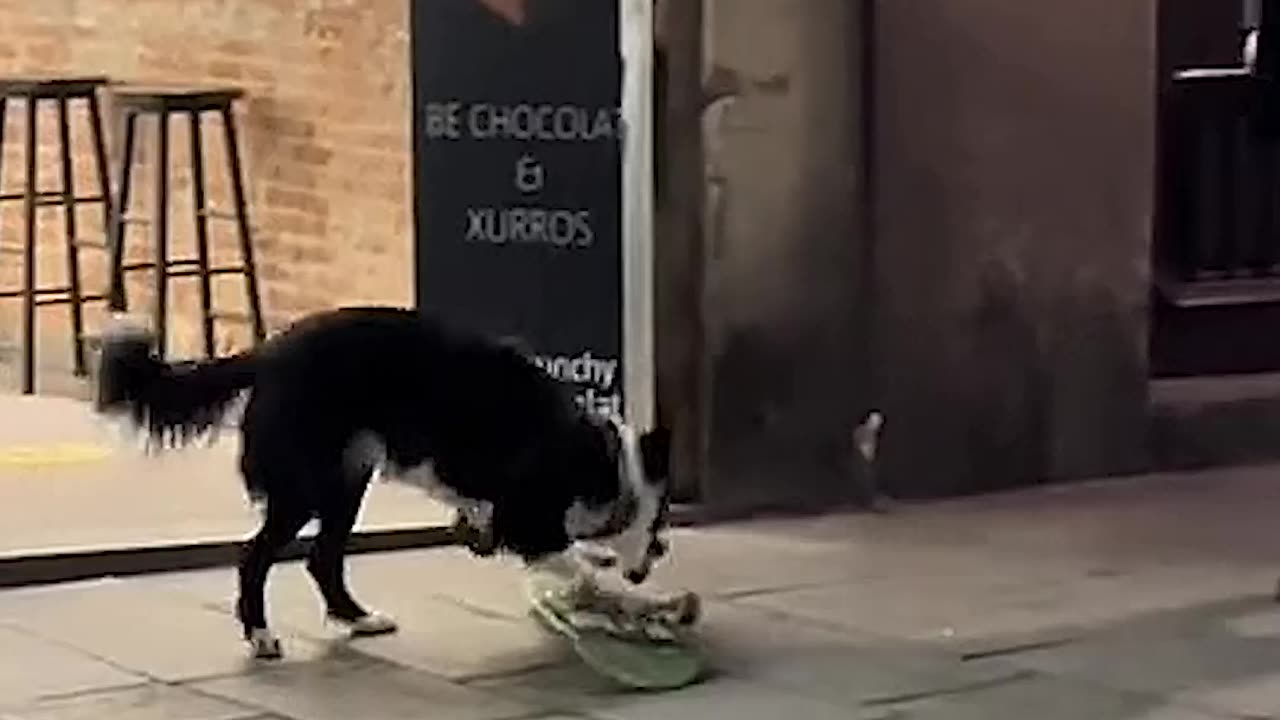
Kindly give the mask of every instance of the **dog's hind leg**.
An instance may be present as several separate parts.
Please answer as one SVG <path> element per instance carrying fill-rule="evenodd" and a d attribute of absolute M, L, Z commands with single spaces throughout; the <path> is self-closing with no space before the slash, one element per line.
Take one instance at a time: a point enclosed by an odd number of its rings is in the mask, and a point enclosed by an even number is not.
<path fill-rule="evenodd" d="M 329 618 L 349 628 L 354 636 L 367 636 L 386 634 L 396 631 L 398 627 L 394 619 L 382 613 L 365 609 L 352 596 L 347 586 L 345 568 L 345 550 L 366 491 L 368 483 L 367 479 L 342 488 L 320 508 L 320 528 L 307 563 L 307 570 L 316 583 L 323 597 Z"/>
<path fill-rule="evenodd" d="M 236 607 L 236 614 L 242 625 L 245 639 L 250 643 L 254 656 L 263 659 L 274 659 L 282 655 L 279 639 L 268 630 L 265 601 L 265 586 L 267 577 L 279 551 L 292 541 L 311 516 L 301 504 L 283 501 L 278 497 L 271 497 L 267 501 L 263 524 L 258 533 L 243 546 L 239 566 L 239 596 Z"/>

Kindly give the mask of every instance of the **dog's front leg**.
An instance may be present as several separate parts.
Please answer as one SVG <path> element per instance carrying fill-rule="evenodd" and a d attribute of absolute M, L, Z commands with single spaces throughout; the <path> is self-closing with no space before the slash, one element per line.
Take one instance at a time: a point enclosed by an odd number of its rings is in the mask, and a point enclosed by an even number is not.
<path fill-rule="evenodd" d="M 548 574 L 564 583 L 567 591 L 578 605 L 589 605 L 599 592 L 600 585 L 596 567 L 581 555 L 577 548 L 572 547 L 564 551 L 547 556 L 531 563 L 531 570 Z"/>

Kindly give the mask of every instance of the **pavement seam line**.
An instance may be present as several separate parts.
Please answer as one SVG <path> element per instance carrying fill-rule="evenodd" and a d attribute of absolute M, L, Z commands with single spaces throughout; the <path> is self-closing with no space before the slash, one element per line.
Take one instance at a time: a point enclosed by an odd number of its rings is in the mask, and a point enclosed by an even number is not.
<path fill-rule="evenodd" d="M 934 699 L 965 695 L 989 689 L 1017 683 L 1043 675 L 1036 670 L 1020 669 L 1000 677 L 931 690 L 904 693 L 880 697 L 875 697 L 862 701 L 861 706 L 870 708 L 909 704 Z"/>
<path fill-rule="evenodd" d="M 515 715 L 498 718 L 494 720 L 535 720 L 539 718 L 553 718 L 565 714 L 554 709 L 528 702 L 491 689 L 480 687 L 471 687 L 465 682 L 445 677 L 424 669 L 406 665 L 384 658 L 357 652 L 360 656 L 356 661 L 369 663 L 366 667 L 356 669 L 369 669 L 380 665 L 394 671 L 424 676 L 442 684 L 481 694 L 496 700 L 532 706 Z M 269 708 L 249 704 L 242 700 L 194 686 L 219 680 L 246 676 L 252 673 L 229 673 L 199 678 L 192 678 L 172 685 L 179 688 L 208 699 L 231 704 L 257 714 L 236 720 L 289 720 L 288 716 L 277 713 Z M 282 672 L 289 666 L 279 664 L 266 666 L 266 672 Z"/>
<path fill-rule="evenodd" d="M 27 627 L 9 622 L 5 623 L 5 627 L 29 638 L 43 642 L 94 660 L 126 674 L 142 678 L 148 683 L 163 684 L 168 685 L 169 683 L 144 671 L 136 670 L 104 656 L 55 637 L 51 637 Z"/>
<path fill-rule="evenodd" d="M 905 641 L 901 638 L 872 631 L 851 628 L 842 624 L 802 615 L 797 615 L 766 606 L 748 603 L 741 603 L 731 600 L 725 603 L 740 610 L 758 613 L 774 620 L 779 620 L 810 628 L 838 634 L 846 639 L 856 641 L 865 641 L 895 648 L 915 646 L 920 641 Z M 937 650 L 949 656 L 955 655 L 943 649 Z"/>
<path fill-rule="evenodd" d="M 1064 640 L 1063 645 L 1087 639 L 1089 635 L 1096 634 L 1096 630 L 1075 624 L 1069 624 L 1036 631 L 1032 635 L 1052 636 L 1044 640 L 1026 640 L 1000 648 L 988 650 L 965 650 L 961 647 L 948 647 L 937 645 L 924 638 L 906 638 L 865 629 L 848 627 L 839 623 L 810 616 L 793 614 L 765 605 L 759 605 L 751 602 L 755 597 L 750 595 L 743 604 L 732 600 L 728 604 L 741 609 L 759 613 L 769 618 L 787 621 L 810 628 L 837 633 L 850 640 L 865 641 L 877 647 L 920 649 L 962 662 L 997 658 L 1003 655 L 1015 655 L 1019 652 L 1040 649 L 1032 646 L 1043 642 L 1051 648 L 1057 644 L 1054 640 Z M 970 646 L 983 644 L 983 639 L 975 639 L 968 642 Z M 1063 633 L 1072 633 L 1069 638 L 1062 638 Z"/>
<path fill-rule="evenodd" d="M 523 618 L 518 618 L 480 606 L 462 598 L 442 593 L 430 593 L 427 597 L 439 600 L 463 610 L 487 619 L 509 622 L 520 622 Z"/>
<path fill-rule="evenodd" d="M 91 698 L 98 695 L 106 695 L 151 687 L 157 683 L 144 679 L 138 682 L 66 691 L 48 693 L 34 696 L 35 704 L 73 700 L 84 698 Z"/>
<path fill-rule="evenodd" d="M 240 699 L 221 695 L 194 686 L 187 681 L 176 683 L 171 683 L 170 686 L 203 698 L 241 708 L 252 714 L 242 720 L 267 720 L 273 718 L 283 718 L 287 720 L 287 716 L 282 716 L 268 708 L 252 704 Z M 229 675 L 225 677 L 236 677 L 245 675 Z"/>
<path fill-rule="evenodd" d="M 961 662 L 968 662 L 999 658 L 1004 658 L 1024 653 L 1063 647 L 1074 643 L 1081 639 L 1079 636 L 1072 636 L 1028 641 L 990 649 L 965 652 L 960 655 Z"/>
<path fill-rule="evenodd" d="M 43 704 L 94 698 L 96 696 L 106 696 L 150 688 L 164 687 L 185 692 L 222 703 L 252 714 L 236 718 L 235 720 L 289 720 L 266 709 L 248 705 L 236 699 L 213 696 L 196 688 L 188 687 L 183 683 L 154 680 L 144 680 L 142 682 L 35 696 L 34 704 L 37 707 Z M 16 712 L 24 712 L 30 708 L 17 707 Z"/>
<path fill-rule="evenodd" d="M 271 665 L 262 664 L 255 667 L 246 663 L 247 671 L 233 671 L 188 677 L 178 681 L 174 681 L 167 684 L 218 699 L 224 699 L 220 696 L 212 695 L 207 691 L 194 687 L 198 685 L 245 677 L 257 673 L 266 673 L 281 672 L 291 666 L 287 660 L 282 663 Z M 252 661 L 251 657 L 246 659 Z"/>
<path fill-rule="evenodd" d="M 512 680 L 533 675 L 545 671 L 562 667 L 566 667 L 574 663 L 574 659 L 570 658 L 562 661 L 556 660 L 549 660 L 530 666 L 507 671 L 501 671 L 485 673 L 481 672 L 458 678 L 451 682 L 481 690 L 487 690 L 482 683 L 504 680 Z"/>
<path fill-rule="evenodd" d="M 329 641 L 342 643 L 343 651 L 352 655 L 343 661 L 366 669 L 378 667 L 390 671 L 422 675 L 438 682 L 495 694 L 482 686 L 470 687 L 475 683 L 498 680 L 557 667 L 559 663 L 550 661 L 532 668 L 523 668 L 509 673 L 501 672 L 488 674 L 482 673 L 460 677 L 448 677 L 424 668 L 360 650 L 358 644 L 341 638 L 328 640 L 303 633 L 286 622 L 282 627 L 289 631 L 297 633 L 292 639 L 311 645 L 322 645 Z M 191 687 L 192 684 L 200 684 L 244 676 L 250 673 L 240 672 L 229 672 L 184 679 L 175 685 L 223 700 L 221 696 Z M 279 672 L 288 667 L 286 663 L 262 666 L 265 672 Z M 207 606 L 204 608 L 226 615 L 226 611 L 215 606 Z"/>
<path fill-rule="evenodd" d="M 1157 691 L 1120 687 L 1095 679 L 1076 670 L 1069 669 L 1064 671 L 1044 671 L 1025 669 L 1035 676 L 1069 681 L 1083 687 L 1120 696 L 1125 696 L 1157 705 L 1163 703 L 1174 708 L 1195 711 L 1215 718 L 1222 716 L 1224 720 L 1277 720 L 1276 716 L 1223 715 L 1223 709 L 1215 708 L 1184 698 L 1179 698 L 1176 693 L 1167 695 Z"/>
<path fill-rule="evenodd" d="M 94 652 L 57 638 L 51 637 L 25 627 L 6 622 L 5 627 L 29 638 L 50 644 L 99 662 L 128 675 L 135 676 L 144 679 L 140 683 L 116 687 L 120 689 L 142 687 L 153 685 L 162 686 L 185 691 L 211 699 L 217 700 L 252 713 L 270 713 L 269 709 L 246 704 L 233 698 L 226 698 L 201 691 L 200 689 L 187 685 L 185 681 L 170 681 L 153 675 L 145 671 L 135 669 Z M 37 696 L 37 702 L 45 701 L 46 696 Z"/>
<path fill-rule="evenodd" d="M 570 720 L 608 720 L 591 714 L 585 714 L 581 711 L 566 709 L 547 709 L 547 707 L 534 708 L 529 712 L 511 716 L 505 716 L 491 720 L 559 720 L 563 718 Z M 515 698 L 510 698 L 500 695 L 495 695 L 506 702 L 529 704 L 528 701 Z M 1265 718 L 1261 720 L 1271 720 Z"/>
<path fill-rule="evenodd" d="M 828 581 L 812 581 L 788 585 L 768 586 L 729 591 L 712 595 L 711 597 L 730 601 L 755 598 L 791 592 L 801 592 L 809 590 L 822 589 L 849 582 L 848 578 L 835 578 Z"/>

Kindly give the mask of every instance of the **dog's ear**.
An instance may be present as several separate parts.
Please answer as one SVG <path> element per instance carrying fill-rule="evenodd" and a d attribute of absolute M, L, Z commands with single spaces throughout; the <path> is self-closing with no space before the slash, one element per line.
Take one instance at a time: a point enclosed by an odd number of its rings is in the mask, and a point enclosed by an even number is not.
<path fill-rule="evenodd" d="M 654 483 L 666 482 L 669 478 L 670 470 L 671 434 L 669 430 L 662 427 L 658 427 L 644 433 L 639 439 L 640 448 L 645 475 L 649 482 Z"/>

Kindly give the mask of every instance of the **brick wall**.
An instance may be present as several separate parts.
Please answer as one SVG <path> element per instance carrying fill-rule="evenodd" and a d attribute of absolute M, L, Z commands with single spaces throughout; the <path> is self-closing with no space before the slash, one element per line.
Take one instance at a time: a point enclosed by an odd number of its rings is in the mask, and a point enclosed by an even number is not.
<path fill-rule="evenodd" d="M 249 186 L 265 308 L 273 328 L 307 310 L 351 302 L 410 302 L 412 297 L 407 0 L 49 0 L 0 0 L 0 72 L 107 74 L 118 81 L 234 83 L 249 92 L 241 108 L 241 145 Z M 173 123 L 172 227 L 176 253 L 189 252 L 192 227 L 185 123 Z M 65 282 L 61 212 L 44 209 L 41 216 L 41 278 L 50 283 Z M 178 286 L 171 321 L 180 350 L 192 349 L 197 329 L 193 284 Z M 226 196 L 220 124 L 211 119 L 205 128 L 207 165 L 214 203 Z M 10 108 L 3 174 L 6 189 L 17 189 L 22 163 L 18 108 Z M 139 214 L 149 214 L 153 126 L 144 123 L 142 176 L 133 189 Z M 53 146 L 53 110 L 43 113 L 41 173 L 48 188 L 60 181 Z M 3 209 L 1 246 L 19 242 L 13 230 L 21 224 L 20 202 Z M 4 301 L 0 311 L 0 337 L 18 336 L 18 301 Z M 216 291 L 220 304 L 234 311 L 242 301 L 241 285 L 227 278 Z M 90 239 L 103 236 L 97 208 L 87 207 L 80 212 L 81 233 Z M 49 308 L 41 314 L 44 336 L 65 334 L 64 312 Z M 83 133 L 77 159 L 77 184 L 87 190 L 93 177 Z M 234 251 L 234 227 L 219 221 L 214 230 L 219 255 Z M 20 277 L 14 256 L 0 254 L 0 283 L 11 287 Z M 142 275 L 131 285 L 135 309 L 147 310 L 149 280 Z M 88 256 L 85 275 L 92 289 L 104 285 L 103 262 Z M 129 235 L 133 250 L 143 255 L 151 247 L 146 226 L 137 226 Z M 219 340 L 226 345 L 240 345 L 244 329 L 227 325 Z M 117 144 L 109 129 L 113 166 Z M 65 356 L 65 343 L 49 347 Z"/>

